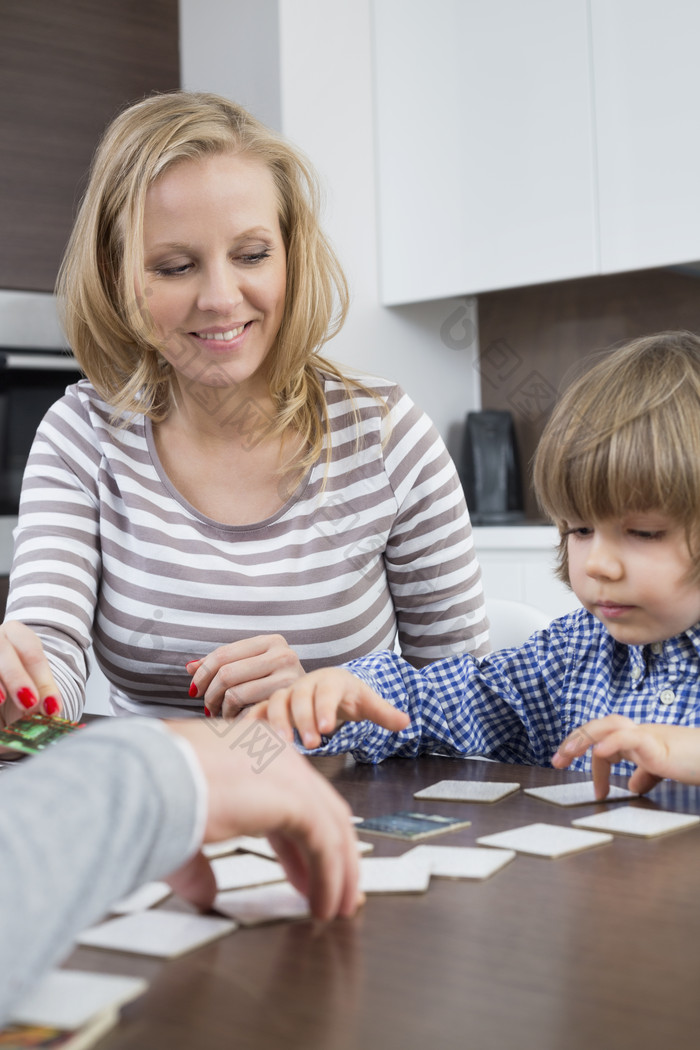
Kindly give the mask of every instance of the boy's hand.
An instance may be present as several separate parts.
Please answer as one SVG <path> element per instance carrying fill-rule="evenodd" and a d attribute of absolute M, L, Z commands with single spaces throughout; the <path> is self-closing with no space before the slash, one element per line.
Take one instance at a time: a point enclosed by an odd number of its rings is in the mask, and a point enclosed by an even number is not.
<path fill-rule="evenodd" d="M 344 721 L 361 721 L 367 719 L 394 732 L 404 729 L 409 723 L 408 715 L 395 708 L 347 670 L 338 668 L 328 668 L 309 673 L 289 687 L 278 690 L 266 701 L 248 709 L 246 717 L 266 720 L 281 737 L 291 742 L 296 728 L 305 748 L 312 749 L 321 745 L 321 735 L 332 734 Z"/>
<path fill-rule="evenodd" d="M 651 723 L 639 724 L 621 715 L 613 715 L 586 723 L 569 735 L 560 745 L 552 760 L 554 768 L 564 768 L 592 747 L 592 769 L 596 798 L 603 800 L 609 792 L 610 766 L 624 759 L 634 762 L 637 767 L 627 784 L 630 790 L 641 794 L 650 790 L 663 778 L 672 778 L 689 784 L 700 784 L 700 729 Z"/>

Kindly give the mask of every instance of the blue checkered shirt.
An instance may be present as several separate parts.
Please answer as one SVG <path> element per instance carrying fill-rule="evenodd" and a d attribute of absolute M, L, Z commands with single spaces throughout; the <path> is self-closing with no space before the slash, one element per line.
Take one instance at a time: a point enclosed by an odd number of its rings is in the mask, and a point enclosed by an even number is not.
<path fill-rule="evenodd" d="M 521 647 L 500 650 L 478 660 L 467 655 L 441 660 L 417 671 L 393 652 L 380 652 L 349 662 L 346 667 L 394 705 L 410 714 L 409 728 L 394 734 L 368 721 L 344 724 L 315 754 L 351 752 L 358 761 L 377 763 L 390 756 L 412 757 L 427 752 L 454 756 L 481 755 L 505 762 L 547 766 L 561 740 L 586 721 L 615 713 L 640 721 L 700 726 L 700 624 L 662 643 L 631 647 L 615 641 L 598 619 L 583 609 L 553 621 L 546 630 L 538 631 Z M 571 769 L 590 771 L 589 754 L 573 761 Z M 615 772 L 630 772 L 633 764 L 625 762 L 614 767 Z"/>

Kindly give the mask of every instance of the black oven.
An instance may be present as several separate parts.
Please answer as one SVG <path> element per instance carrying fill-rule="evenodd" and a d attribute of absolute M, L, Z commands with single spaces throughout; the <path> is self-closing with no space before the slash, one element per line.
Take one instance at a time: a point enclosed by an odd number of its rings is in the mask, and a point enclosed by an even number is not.
<path fill-rule="evenodd" d="M 50 406 L 63 395 L 67 386 L 83 376 L 76 363 L 67 350 L 55 350 L 1 347 L 0 352 L 0 515 L 17 516 L 22 478 L 28 455 L 37 427 Z"/>

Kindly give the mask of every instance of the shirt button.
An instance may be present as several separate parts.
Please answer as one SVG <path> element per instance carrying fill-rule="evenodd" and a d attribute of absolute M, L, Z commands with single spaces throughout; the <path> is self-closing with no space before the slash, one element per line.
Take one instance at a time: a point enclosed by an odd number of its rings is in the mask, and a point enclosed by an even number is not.
<path fill-rule="evenodd" d="M 661 653 L 663 649 L 663 643 L 659 642 L 655 642 L 651 644 L 651 650 L 653 654 L 657 655 Z"/>
<path fill-rule="evenodd" d="M 633 681 L 637 681 L 641 677 L 642 673 L 641 667 L 634 666 L 631 671 L 631 677 Z"/>
<path fill-rule="evenodd" d="M 662 704 L 667 706 L 671 704 L 675 701 L 675 694 L 673 690 L 669 689 L 664 689 L 660 694 L 659 699 Z"/>

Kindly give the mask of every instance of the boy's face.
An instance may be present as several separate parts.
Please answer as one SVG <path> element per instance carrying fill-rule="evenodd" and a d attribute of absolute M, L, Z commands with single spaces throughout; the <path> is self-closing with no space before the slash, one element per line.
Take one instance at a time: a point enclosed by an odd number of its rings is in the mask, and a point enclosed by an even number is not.
<path fill-rule="evenodd" d="M 627 644 L 638 645 L 664 640 L 680 633 L 700 621 L 700 584 L 689 580 L 692 562 L 683 527 L 661 512 L 633 513 L 622 519 L 607 519 L 590 523 L 568 522 L 566 531 L 569 575 L 572 588 L 582 605 L 600 620 L 616 640 Z"/>

